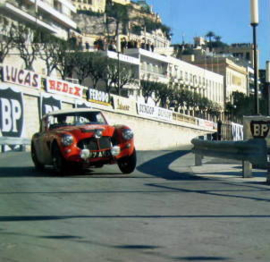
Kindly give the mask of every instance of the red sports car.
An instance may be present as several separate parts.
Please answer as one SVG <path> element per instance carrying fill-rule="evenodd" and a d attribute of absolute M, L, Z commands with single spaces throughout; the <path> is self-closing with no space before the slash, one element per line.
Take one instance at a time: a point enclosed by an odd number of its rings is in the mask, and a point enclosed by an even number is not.
<path fill-rule="evenodd" d="M 134 144 L 133 131 L 128 127 L 123 125 L 111 126 L 108 124 L 102 112 L 98 110 L 88 109 L 82 109 L 62 110 L 49 113 L 42 118 L 40 132 L 34 134 L 32 138 L 31 147 L 31 154 L 35 167 L 39 170 L 43 169 L 45 165 L 52 165 L 57 173 L 64 174 L 72 167 L 82 168 L 97 167 L 101 167 L 105 164 L 113 164 L 117 163 L 122 173 L 128 174 L 133 172 L 136 167 L 136 152 Z"/>

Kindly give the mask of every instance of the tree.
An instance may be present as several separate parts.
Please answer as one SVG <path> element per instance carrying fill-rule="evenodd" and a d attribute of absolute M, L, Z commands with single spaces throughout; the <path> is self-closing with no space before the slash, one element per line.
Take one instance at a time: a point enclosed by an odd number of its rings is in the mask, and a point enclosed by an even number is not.
<path fill-rule="evenodd" d="M 155 98 L 154 100 L 156 104 L 156 106 L 159 102 L 161 107 L 167 108 L 168 103 L 170 98 L 171 98 L 174 91 L 173 90 L 171 85 L 169 84 L 160 83 L 156 83 L 155 89 L 154 91 L 156 100 Z"/>
<path fill-rule="evenodd" d="M 209 42 L 210 52 L 212 49 L 212 38 L 215 37 L 215 33 L 213 31 L 209 31 L 206 35 L 207 39 L 208 37 Z"/>
<path fill-rule="evenodd" d="M 117 68 L 117 72 L 119 69 L 119 75 L 118 73 L 116 79 L 117 83 L 115 83 L 115 87 L 117 94 L 121 95 L 121 90 L 123 90 L 124 86 L 128 84 L 134 83 L 135 81 L 135 77 L 134 70 L 133 70 L 131 65 L 123 64 L 121 66 L 121 63 L 119 68 Z"/>
<path fill-rule="evenodd" d="M 145 100 L 145 103 L 147 103 L 149 98 L 151 97 L 155 90 L 155 89 L 157 82 L 152 81 L 148 80 L 141 80 L 141 81 L 140 85 L 141 83 L 142 94 Z"/>
<path fill-rule="evenodd" d="M 5 58 L 8 54 L 11 49 L 12 49 L 14 45 L 13 40 L 14 40 L 13 37 L 14 25 L 12 24 L 10 25 L 5 17 L 1 17 L 1 22 L 0 20 L 1 26 L 1 30 L 2 38 L 0 42 L 0 63 L 4 63 L 3 62 Z"/>
<path fill-rule="evenodd" d="M 56 68 L 57 70 L 60 74 L 62 79 L 65 80 L 67 76 L 68 77 L 71 76 L 75 65 L 74 64 L 74 51 L 70 49 L 70 46 L 68 42 L 62 41 L 58 41 L 56 47 L 57 53 L 56 51 L 57 56 L 56 58 L 57 64 Z"/>
<path fill-rule="evenodd" d="M 19 50 L 20 56 L 23 60 L 25 64 L 26 69 L 31 70 L 33 70 L 33 64 L 37 57 L 38 57 L 40 49 L 40 45 L 36 36 L 35 31 L 29 27 L 23 25 L 19 25 L 15 27 L 14 28 L 14 38 L 15 47 Z"/>
<path fill-rule="evenodd" d="M 53 70 L 57 68 L 58 60 L 58 56 L 59 46 L 61 46 L 61 44 L 59 42 L 63 41 L 57 38 L 46 32 L 43 32 L 41 31 L 39 36 L 41 40 L 40 49 L 40 58 L 45 62 L 47 73 L 46 71 L 47 76 L 50 76 Z"/>
<path fill-rule="evenodd" d="M 114 37 L 115 39 L 118 34 L 119 34 L 120 24 L 124 25 L 123 26 L 123 31 L 124 35 L 126 33 L 126 29 L 129 21 L 129 9 L 128 5 L 124 5 L 116 3 L 111 1 L 107 1 L 106 7 L 106 11 L 107 19 L 106 18 L 107 32 L 108 30 L 109 23 L 110 23 L 114 20 L 109 20 L 109 17 L 113 17 L 115 19 L 116 27 Z"/>
<path fill-rule="evenodd" d="M 89 61 L 88 66 L 89 72 L 89 76 L 91 79 L 93 83 L 93 88 L 96 89 L 98 82 L 104 77 L 104 73 L 107 69 L 107 64 L 108 58 L 104 57 L 102 54 L 98 53 L 89 53 Z"/>
<path fill-rule="evenodd" d="M 106 62 L 107 64 L 102 77 L 105 83 L 106 92 L 110 94 L 113 87 L 116 85 L 118 77 L 118 66 L 117 61 L 111 59 L 107 59 Z"/>

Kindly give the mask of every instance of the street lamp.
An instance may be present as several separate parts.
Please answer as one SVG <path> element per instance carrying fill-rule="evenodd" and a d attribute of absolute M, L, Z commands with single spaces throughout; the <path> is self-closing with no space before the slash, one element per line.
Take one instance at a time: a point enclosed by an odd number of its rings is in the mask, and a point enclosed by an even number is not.
<path fill-rule="evenodd" d="M 266 77 L 267 93 L 267 115 L 270 116 L 270 61 L 266 61 Z"/>
<path fill-rule="evenodd" d="M 254 101 L 255 99 L 254 107 L 254 111 L 257 116 L 259 113 L 259 109 L 258 90 L 258 74 L 257 55 L 257 48 L 256 31 L 256 27 L 259 23 L 258 4 L 258 0 L 250 0 L 250 4 L 251 20 L 251 25 L 253 28 L 253 42 L 254 70 Z"/>

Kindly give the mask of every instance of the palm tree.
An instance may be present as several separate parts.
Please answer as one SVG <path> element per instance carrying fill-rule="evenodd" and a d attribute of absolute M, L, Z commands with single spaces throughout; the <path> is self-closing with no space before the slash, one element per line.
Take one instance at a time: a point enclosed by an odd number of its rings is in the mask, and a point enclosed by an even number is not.
<path fill-rule="evenodd" d="M 213 31 L 209 31 L 205 36 L 209 39 L 210 51 L 212 51 L 212 38 L 215 37 L 215 33 Z"/>

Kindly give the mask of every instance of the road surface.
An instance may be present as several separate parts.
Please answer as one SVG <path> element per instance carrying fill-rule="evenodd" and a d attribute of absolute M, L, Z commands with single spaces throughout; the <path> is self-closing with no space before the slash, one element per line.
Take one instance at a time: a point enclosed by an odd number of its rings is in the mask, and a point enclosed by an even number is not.
<path fill-rule="evenodd" d="M 177 151 L 164 151 L 138 152 L 138 168 L 132 175 L 122 175 L 117 166 L 110 166 L 100 169 L 92 170 L 84 174 L 74 174 L 62 177 L 56 177 L 50 168 L 41 173 L 35 171 L 28 152 L 0 153 L 0 262 L 67 262 L 102 261 L 116 262 L 219 261 L 270 262 L 270 256 L 270 188 L 263 183 L 236 182 L 229 179 L 207 178 L 193 174 L 194 156 L 187 151 Z M 218 164 L 215 171 L 220 172 Z"/>

